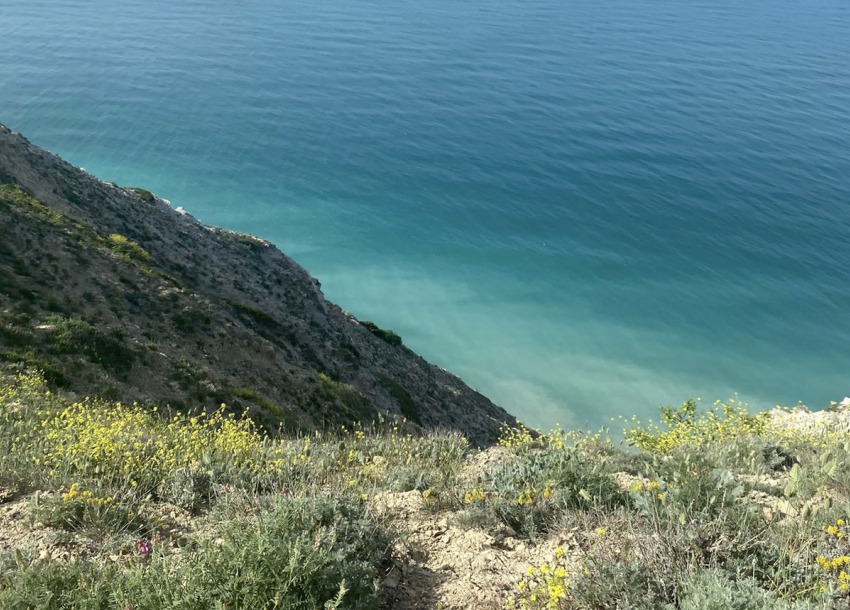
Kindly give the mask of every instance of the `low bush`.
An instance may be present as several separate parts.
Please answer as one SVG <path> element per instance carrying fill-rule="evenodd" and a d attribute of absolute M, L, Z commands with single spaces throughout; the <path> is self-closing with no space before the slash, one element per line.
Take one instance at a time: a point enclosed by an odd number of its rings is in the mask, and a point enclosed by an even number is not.
<path fill-rule="evenodd" d="M 400 384 L 387 376 L 379 373 L 377 377 L 381 385 L 388 390 L 390 394 L 397 402 L 403 416 L 418 425 L 423 425 L 420 416 L 418 407 L 406 389 Z"/>
<path fill-rule="evenodd" d="M 114 252 L 119 255 L 129 259 L 133 259 L 142 262 L 146 262 L 150 261 L 150 254 L 142 248 L 139 244 L 120 234 L 110 234 L 105 241 L 106 245 Z"/>
<path fill-rule="evenodd" d="M 106 369 L 121 372 L 129 371 L 135 358 L 133 350 L 126 346 L 123 332 L 116 330 L 104 331 L 80 319 L 55 316 L 50 316 L 45 320 L 49 327 L 49 336 L 52 351 L 56 354 L 77 354 L 86 356 L 92 361 L 102 365 Z"/>
<path fill-rule="evenodd" d="M 664 455 L 682 446 L 703 447 L 714 444 L 721 444 L 737 437 L 752 435 L 761 436 L 766 431 L 767 419 L 766 414 L 752 414 L 745 406 L 734 398 L 724 403 L 718 401 L 713 409 L 699 413 L 697 400 L 689 400 L 677 409 L 666 407 L 661 409 L 661 426 L 650 422 L 647 426 L 635 421 L 625 430 L 625 437 L 628 443 L 638 448 L 657 455 Z"/>
<path fill-rule="evenodd" d="M 673 601 L 674 595 L 670 582 L 659 579 L 655 571 L 645 564 L 638 561 L 623 561 L 607 562 L 598 564 L 591 561 L 585 568 L 570 592 L 569 607 L 587 610 L 673 610 L 674 606 L 668 604 Z"/>
<path fill-rule="evenodd" d="M 270 315 L 258 309 L 235 301 L 229 300 L 228 303 L 235 311 L 246 316 L 262 326 L 272 329 L 276 329 L 280 328 L 280 324 Z"/>
<path fill-rule="evenodd" d="M 507 525 L 532 538 L 555 528 L 571 510 L 584 510 L 592 508 L 611 508 L 624 505 L 628 498 L 613 478 L 595 465 L 583 461 L 576 450 L 567 448 L 551 448 L 541 451 L 526 453 L 495 471 L 482 486 L 473 490 L 465 498 L 466 503 L 493 511 Z"/>
<path fill-rule="evenodd" d="M 125 565 L 111 564 L 104 568 L 87 562 L 69 566 L 28 562 L 18 555 L 15 567 L 6 566 L 0 574 L 0 607 L 11 610 L 105 610 L 109 608 L 205 610 L 216 608 L 315 610 L 326 609 L 377 610 L 381 603 L 378 576 L 387 556 L 388 540 L 379 525 L 365 516 L 362 510 L 325 497 L 306 500 L 281 500 L 271 511 L 259 518 L 245 518 L 231 522 L 217 539 L 204 541 L 191 562 L 183 562 L 174 556 L 158 553 L 155 545 L 139 545 L 138 559 Z"/>
<path fill-rule="evenodd" d="M 143 506 L 133 497 L 117 498 L 102 492 L 88 490 L 75 483 L 60 497 L 43 498 L 36 494 L 31 503 L 30 512 L 33 519 L 43 525 L 83 535 L 92 542 L 130 536 L 135 538 L 156 536 L 167 537 L 175 535 L 168 523 L 157 517 L 146 514 Z"/>
<path fill-rule="evenodd" d="M 374 323 L 370 321 L 362 321 L 359 323 L 374 335 L 386 342 L 396 347 L 401 346 L 403 342 L 401 337 L 392 330 L 386 330 L 379 327 Z"/>
<path fill-rule="evenodd" d="M 197 464 L 176 469 L 168 473 L 162 482 L 158 490 L 158 496 L 168 502 L 193 513 L 197 513 L 210 505 L 212 494 L 212 479 L 210 471 Z"/>
<path fill-rule="evenodd" d="M 759 587 L 757 583 L 747 578 L 734 578 L 722 570 L 710 569 L 712 570 L 699 570 L 684 578 L 679 587 L 679 610 L 806 610 L 825 609 L 831 607 L 825 603 L 815 604 L 804 601 L 790 602 L 779 598 L 774 594 Z"/>
<path fill-rule="evenodd" d="M 155 200 L 155 196 L 149 191 L 142 188 L 136 187 L 130 187 L 125 189 L 134 193 L 140 197 L 145 203 L 152 204 Z"/>

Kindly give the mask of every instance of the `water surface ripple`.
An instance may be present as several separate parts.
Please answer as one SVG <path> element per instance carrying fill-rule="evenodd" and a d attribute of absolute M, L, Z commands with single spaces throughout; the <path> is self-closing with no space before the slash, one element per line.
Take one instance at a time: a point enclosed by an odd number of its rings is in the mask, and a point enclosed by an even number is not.
<path fill-rule="evenodd" d="M 816 407 L 850 392 L 850 43 L 850 5 L 845 0 L 773 1 L 560 0 L 341 2 L 322 0 L 245 1 L 3 0 L 0 14 L 0 121 L 104 179 L 151 189 L 210 223 L 268 237 L 320 278 L 327 296 L 358 316 L 398 331 L 410 347 L 451 370 L 533 425 L 600 425 L 617 413 L 651 414 L 657 406 L 696 396 L 712 400 L 736 391 L 757 406 L 804 401 Z"/>

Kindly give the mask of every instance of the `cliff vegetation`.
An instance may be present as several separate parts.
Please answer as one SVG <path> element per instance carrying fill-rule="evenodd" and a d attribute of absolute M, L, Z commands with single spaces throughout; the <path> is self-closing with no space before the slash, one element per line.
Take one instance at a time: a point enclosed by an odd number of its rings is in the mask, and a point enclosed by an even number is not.
<path fill-rule="evenodd" d="M 495 443 L 502 423 L 516 424 L 514 418 L 452 374 L 427 362 L 405 346 L 397 333 L 356 318 L 325 299 L 318 281 L 266 240 L 205 225 L 145 189 L 120 187 L 100 180 L 48 153 L 0 125 L 0 369 L 39 369 L 52 389 L 171 408 L 184 413 L 215 409 L 224 403 L 233 414 L 248 410 L 253 420 L 268 429 L 318 430 L 391 416 L 405 416 L 412 426 L 427 428 L 445 426 L 460 430 L 477 446 Z"/>

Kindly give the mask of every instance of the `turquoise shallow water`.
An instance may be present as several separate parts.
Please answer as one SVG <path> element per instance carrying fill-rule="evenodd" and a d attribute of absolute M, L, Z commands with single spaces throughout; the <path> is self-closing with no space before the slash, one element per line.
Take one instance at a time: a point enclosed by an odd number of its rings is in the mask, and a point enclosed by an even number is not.
<path fill-rule="evenodd" d="M 0 11 L 0 121 L 103 179 L 149 188 L 207 222 L 268 237 L 321 279 L 326 295 L 357 315 L 398 331 L 411 348 L 452 371 L 534 426 L 600 424 L 620 413 L 651 415 L 659 404 L 679 403 L 689 396 L 717 399 L 736 391 L 756 406 L 802 402 L 819 407 L 850 392 L 850 4 L 843 0 L 718 0 L 677 3 L 666 0 L 588 0 L 332 2 L 328 0 L 250 0 L 238 3 L 105 0 L 3 0 Z"/>

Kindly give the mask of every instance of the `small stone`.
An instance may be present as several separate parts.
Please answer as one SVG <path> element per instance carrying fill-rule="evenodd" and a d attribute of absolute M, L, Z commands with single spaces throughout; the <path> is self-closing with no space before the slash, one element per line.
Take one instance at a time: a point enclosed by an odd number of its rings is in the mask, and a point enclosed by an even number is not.
<path fill-rule="evenodd" d="M 391 589 L 395 589 L 398 587 L 400 580 L 400 575 L 397 570 L 393 569 L 387 576 L 384 580 L 383 584 L 385 588 Z"/>

